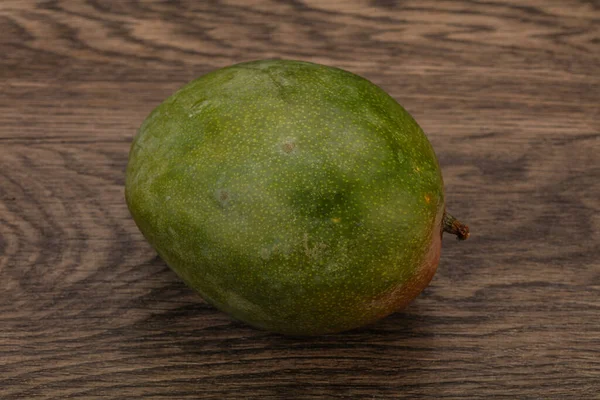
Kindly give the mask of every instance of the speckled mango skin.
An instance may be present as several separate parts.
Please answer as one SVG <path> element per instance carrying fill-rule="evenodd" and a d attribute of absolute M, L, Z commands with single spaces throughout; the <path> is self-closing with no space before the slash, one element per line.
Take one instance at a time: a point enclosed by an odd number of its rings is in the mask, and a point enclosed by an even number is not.
<path fill-rule="evenodd" d="M 339 332 L 370 324 L 405 306 L 425 288 L 435 273 L 440 255 L 444 194 L 441 172 L 432 147 L 416 122 L 394 99 L 368 80 L 343 70 L 305 62 L 282 60 L 264 60 L 232 65 L 193 80 L 156 108 L 145 120 L 132 144 L 126 175 L 126 200 L 131 213 L 142 234 L 171 268 L 206 300 L 237 319 L 259 328 L 292 335 L 312 335 Z"/>

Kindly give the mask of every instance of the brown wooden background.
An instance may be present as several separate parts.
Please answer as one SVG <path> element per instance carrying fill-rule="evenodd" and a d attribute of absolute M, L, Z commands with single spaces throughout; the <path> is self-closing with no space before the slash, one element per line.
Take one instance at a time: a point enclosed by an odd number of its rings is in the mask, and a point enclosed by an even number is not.
<path fill-rule="evenodd" d="M 600 2 L 579 0 L 513 0 L 233 1 L 1 0 L 0 13 L 0 398 L 178 399 L 411 398 L 600 399 Z M 143 239 L 128 214 L 123 197 L 124 174 L 131 137 L 152 108 L 190 79 L 230 63 L 269 57 L 304 59 L 349 69 L 381 85 L 416 117 L 434 145 L 444 172 L 450 210 L 471 226 L 473 237 L 463 244 L 446 237 L 440 267 L 430 287 L 408 308 L 371 327 L 339 335 L 305 339 L 284 337 L 250 329 L 208 306 L 178 280 Z"/>

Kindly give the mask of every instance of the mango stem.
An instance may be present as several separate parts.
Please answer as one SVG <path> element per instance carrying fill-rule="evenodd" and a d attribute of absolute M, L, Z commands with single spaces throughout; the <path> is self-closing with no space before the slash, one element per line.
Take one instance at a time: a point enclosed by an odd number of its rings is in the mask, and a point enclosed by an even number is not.
<path fill-rule="evenodd" d="M 442 224 L 443 231 L 451 234 L 456 235 L 458 240 L 466 240 L 470 236 L 469 227 L 463 224 L 455 218 L 446 212 L 445 211 Z"/>

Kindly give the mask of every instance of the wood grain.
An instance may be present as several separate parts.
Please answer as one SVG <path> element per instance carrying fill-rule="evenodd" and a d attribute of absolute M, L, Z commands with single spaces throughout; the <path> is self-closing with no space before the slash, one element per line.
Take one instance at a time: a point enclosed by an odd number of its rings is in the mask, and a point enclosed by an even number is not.
<path fill-rule="evenodd" d="M 580 0 L 514 0 L 232 1 L 2 0 L 0 10 L 0 399 L 101 398 L 313 399 L 322 398 L 600 399 L 600 2 Z M 410 306 L 373 326 L 345 334 L 306 339 L 284 337 L 254 330 L 211 308 L 184 286 L 156 255 L 135 228 L 123 199 L 124 172 L 130 140 L 146 115 L 167 96 L 190 79 L 230 63 L 269 57 L 302 59 L 346 68 L 378 83 L 409 110 L 427 132 L 443 167 L 450 210 L 471 226 L 472 238 L 462 244 L 446 237 L 439 271 L 429 288 Z"/>

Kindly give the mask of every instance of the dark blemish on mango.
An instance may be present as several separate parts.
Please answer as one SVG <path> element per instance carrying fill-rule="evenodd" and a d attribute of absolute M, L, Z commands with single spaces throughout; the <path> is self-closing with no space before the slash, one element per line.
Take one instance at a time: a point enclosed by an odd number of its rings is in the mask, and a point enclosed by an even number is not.
<path fill-rule="evenodd" d="M 296 149 L 297 146 L 295 142 L 289 141 L 282 144 L 282 150 L 286 153 L 288 154 L 292 152 Z"/>
<path fill-rule="evenodd" d="M 231 196 L 229 192 L 227 190 L 223 189 L 217 189 L 215 192 L 215 198 L 220 206 L 224 207 L 228 205 L 231 201 Z"/>

